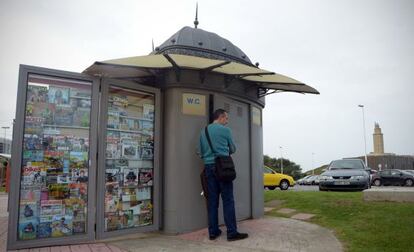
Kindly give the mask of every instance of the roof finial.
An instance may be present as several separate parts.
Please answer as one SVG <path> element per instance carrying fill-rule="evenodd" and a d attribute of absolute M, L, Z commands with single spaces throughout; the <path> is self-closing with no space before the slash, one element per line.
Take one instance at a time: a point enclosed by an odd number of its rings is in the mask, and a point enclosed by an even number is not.
<path fill-rule="evenodd" d="M 198 1 L 196 4 L 196 14 L 194 23 L 195 27 L 196 30 L 198 25 L 199 24 L 198 19 Z"/>

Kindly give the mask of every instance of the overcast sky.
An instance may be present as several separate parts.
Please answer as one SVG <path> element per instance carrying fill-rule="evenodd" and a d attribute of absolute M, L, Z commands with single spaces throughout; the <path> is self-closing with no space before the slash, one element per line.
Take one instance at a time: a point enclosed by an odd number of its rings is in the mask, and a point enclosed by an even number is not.
<path fill-rule="evenodd" d="M 378 122 L 384 134 L 385 151 L 399 154 L 414 155 L 414 1 L 391 0 L 387 1 L 330 1 L 300 0 L 280 1 L 215 1 L 199 0 L 199 28 L 215 33 L 231 41 L 246 53 L 253 62 L 260 62 L 260 67 L 295 78 L 319 90 L 322 95 L 304 95 L 293 93 L 280 93 L 266 97 L 266 107 L 264 111 L 264 154 L 279 158 L 281 145 L 283 156 L 300 164 L 304 171 L 312 168 L 312 152 L 315 167 L 339 158 L 364 155 L 364 148 L 361 104 L 365 104 L 367 143 L 368 152 L 373 151 L 372 138 L 374 122 Z M 95 61 L 146 54 L 151 51 L 151 39 L 159 45 L 184 26 L 193 26 L 195 1 L 73 1 L 31 1 L 1 0 L 0 5 L 0 91 L 0 126 L 10 126 L 15 115 L 18 69 L 19 63 L 69 71 L 81 72 Z M 6 134 L 11 137 L 11 129 Z"/>

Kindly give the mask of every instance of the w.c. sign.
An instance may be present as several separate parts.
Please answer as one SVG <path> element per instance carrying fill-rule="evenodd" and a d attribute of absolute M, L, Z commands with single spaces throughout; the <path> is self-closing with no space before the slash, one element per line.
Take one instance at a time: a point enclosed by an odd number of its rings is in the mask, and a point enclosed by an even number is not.
<path fill-rule="evenodd" d="M 183 100 L 182 107 L 182 113 L 188 115 L 196 115 L 205 116 L 206 114 L 206 97 L 203 95 L 188 93 L 183 93 L 182 96 L 183 97 L 182 102 Z"/>

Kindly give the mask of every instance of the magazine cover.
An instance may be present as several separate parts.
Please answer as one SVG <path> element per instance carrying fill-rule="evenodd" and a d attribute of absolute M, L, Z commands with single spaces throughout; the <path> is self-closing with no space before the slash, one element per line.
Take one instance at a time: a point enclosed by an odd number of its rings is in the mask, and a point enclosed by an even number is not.
<path fill-rule="evenodd" d="M 71 194 L 75 195 L 76 194 L 78 196 L 75 196 L 86 200 L 87 196 L 87 183 L 75 182 L 77 183 L 71 183 L 70 182 L 69 187 Z"/>
<path fill-rule="evenodd" d="M 62 203 L 62 200 L 42 200 L 40 204 L 40 217 L 44 217 L 49 216 L 59 215 L 63 214 L 64 207 Z"/>
<path fill-rule="evenodd" d="M 26 116 L 30 116 L 40 118 L 42 118 L 42 123 L 47 124 L 53 124 L 53 120 L 56 108 L 56 104 L 43 103 L 40 103 L 36 104 L 29 104 L 26 108 Z"/>
<path fill-rule="evenodd" d="M 35 218 L 31 218 L 33 219 L 27 220 L 19 221 L 18 231 L 20 240 L 24 240 L 35 239 L 36 237 L 38 225 L 38 220 Z"/>
<path fill-rule="evenodd" d="M 54 86 L 50 86 L 49 89 L 48 93 L 49 103 L 58 104 L 69 104 L 69 88 Z"/>
<path fill-rule="evenodd" d="M 20 191 L 20 200 L 23 201 L 39 201 L 40 199 L 41 190 L 41 186 L 33 185 L 26 185 L 28 186 L 22 185 Z"/>
<path fill-rule="evenodd" d="M 120 170 L 120 168 L 110 168 L 105 170 L 105 179 L 106 183 L 113 182 L 118 182 L 122 180 L 123 175 Z"/>
<path fill-rule="evenodd" d="M 39 212 L 38 210 L 39 206 L 37 202 L 35 201 L 20 201 L 19 209 L 20 211 L 19 218 L 20 220 L 24 220 L 34 218 L 38 218 L 39 216 Z"/>
<path fill-rule="evenodd" d="M 117 112 L 112 111 L 108 111 L 107 128 L 118 129 L 119 129 L 120 120 L 119 115 L 119 113 Z"/>
<path fill-rule="evenodd" d="M 47 86 L 43 86 L 33 85 L 29 84 L 27 90 L 27 102 L 36 103 L 44 103 L 48 101 L 48 90 Z"/>
<path fill-rule="evenodd" d="M 138 142 L 133 140 L 125 139 L 123 140 L 122 141 L 122 157 L 129 159 L 136 159 L 139 157 Z"/>
<path fill-rule="evenodd" d="M 138 185 L 141 186 L 152 186 L 153 184 L 153 173 L 152 169 L 139 169 L 138 178 Z"/>
<path fill-rule="evenodd" d="M 37 237 L 40 238 L 46 238 L 51 237 L 52 230 L 51 226 L 52 222 L 42 222 L 38 224 Z"/>
<path fill-rule="evenodd" d="M 139 226 L 151 225 L 152 223 L 152 212 L 148 212 L 150 213 L 143 213 L 139 215 Z"/>
<path fill-rule="evenodd" d="M 121 156 L 121 151 L 119 147 L 120 147 L 118 143 L 108 142 L 107 141 L 106 152 L 106 158 L 111 159 L 119 159 Z"/>
<path fill-rule="evenodd" d="M 119 229 L 120 226 L 119 217 L 115 212 L 107 212 L 109 213 L 105 213 L 105 230 L 108 231 L 113 231 Z"/>
<path fill-rule="evenodd" d="M 55 215 L 57 216 L 53 216 L 53 219 L 51 224 L 52 232 L 52 237 L 60 237 L 70 235 L 72 234 L 73 223 L 72 220 L 72 216 L 66 215 Z"/>
<path fill-rule="evenodd" d="M 49 184 L 51 185 L 48 185 L 49 196 L 48 194 L 49 199 L 53 199 L 58 200 L 69 198 L 70 194 L 70 190 L 68 185 L 72 185 L 70 184 Z"/>
<path fill-rule="evenodd" d="M 118 209 L 119 211 L 118 206 L 120 202 L 120 201 L 119 197 L 111 194 L 107 194 L 105 197 L 105 213 L 114 212 L 116 212 Z"/>
<path fill-rule="evenodd" d="M 73 117 L 73 124 L 74 126 L 85 127 L 89 127 L 90 125 L 90 108 L 82 108 L 78 107 L 74 112 Z"/>
<path fill-rule="evenodd" d="M 56 175 L 63 174 L 63 170 L 64 164 L 63 159 L 64 161 L 65 156 L 67 156 L 67 152 L 61 151 L 44 151 L 44 165 L 47 170 L 47 174 L 50 175 Z"/>
<path fill-rule="evenodd" d="M 126 122 L 127 120 L 128 130 L 134 131 L 136 131 L 140 130 L 140 125 L 139 120 L 135 119 L 128 118 L 127 117 Z"/>
<path fill-rule="evenodd" d="M 33 134 L 24 134 L 24 149 L 27 150 L 42 150 L 42 139 L 39 135 Z"/>
<path fill-rule="evenodd" d="M 88 87 L 84 88 L 75 88 L 71 87 L 70 90 L 70 98 L 90 98 L 91 96 L 91 89 L 89 85 Z"/>
<path fill-rule="evenodd" d="M 151 187 L 142 187 L 137 189 L 137 199 L 140 200 L 148 200 L 152 198 L 151 195 Z"/>
<path fill-rule="evenodd" d="M 71 106 L 67 105 L 58 105 L 57 107 L 56 105 L 56 110 L 54 116 L 54 124 L 59 125 L 69 126 L 73 126 L 73 113 L 74 115 L 73 109 Z"/>
<path fill-rule="evenodd" d="M 71 151 L 70 154 L 70 168 L 74 169 L 75 168 L 87 168 L 88 166 L 88 152 L 81 152 Z"/>
<path fill-rule="evenodd" d="M 128 107 L 128 100 L 127 96 L 123 95 L 119 95 L 111 94 L 109 97 L 110 102 L 112 102 L 113 106 L 125 108 Z"/>
<path fill-rule="evenodd" d="M 70 181 L 69 176 L 66 174 L 62 174 L 64 175 L 58 175 L 57 178 L 57 183 L 60 184 L 68 184 Z"/>
<path fill-rule="evenodd" d="M 129 127 L 128 119 L 125 117 L 120 117 L 119 124 L 119 129 L 124 130 L 130 130 Z"/>
<path fill-rule="evenodd" d="M 73 232 L 74 234 L 79 233 L 85 233 L 86 230 L 85 225 L 86 225 L 84 221 L 79 221 L 81 222 L 73 222 Z"/>
<path fill-rule="evenodd" d="M 124 185 L 136 185 L 138 181 L 138 169 L 136 168 L 131 168 L 125 167 L 124 169 L 123 167 L 124 181 Z"/>
<path fill-rule="evenodd" d="M 72 137 L 70 138 L 69 139 L 71 147 L 71 150 L 77 152 L 88 152 L 89 150 L 89 139 L 87 138 Z"/>
<path fill-rule="evenodd" d="M 153 132 L 153 127 L 154 123 L 152 121 L 140 120 L 139 123 L 140 121 L 140 126 L 142 130 L 146 132 L 151 133 Z"/>
<path fill-rule="evenodd" d="M 145 119 L 154 120 L 154 105 L 150 104 L 144 104 L 143 107 L 143 116 Z"/>
<path fill-rule="evenodd" d="M 42 168 L 44 167 L 44 163 L 42 162 L 26 162 L 26 165 L 22 167 L 22 171 L 21 176 L 22 174 L 21 180 L 23 185 L 40 185 L 44 183 L 43 177 L 41 173 Z"/>
<path fill-rule="evenodd" d="M 73 170 L 72 168 L 72 172 L 71 181 L 73 183 L 84 183 L 88 181 L 88 169 L 86 169 L 74 168 Z"/>
<path fill-rule="evenodd" d="M 127 228 L 132 227 L 134 226 L 133 219 L 133 211 L 131 210 L 126 210 L 124 211 L 119 211 L 119 217 L 120 227 L 123 228 Z"/>

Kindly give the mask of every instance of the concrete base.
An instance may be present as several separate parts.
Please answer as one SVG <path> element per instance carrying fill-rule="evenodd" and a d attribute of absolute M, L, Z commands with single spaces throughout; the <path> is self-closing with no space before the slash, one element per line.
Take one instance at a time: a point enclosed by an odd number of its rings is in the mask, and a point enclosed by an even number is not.
<path fill-rule="evenodd" d="M 371 189 L 365 190 L 363 192 L 365 202 L 366 201 L 382 201 L 405 202 L 414 202 L 414 187 L 372 187 Z"/>

